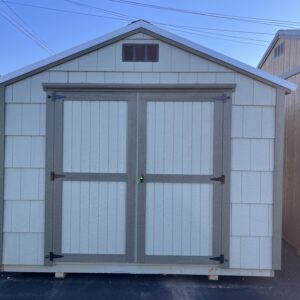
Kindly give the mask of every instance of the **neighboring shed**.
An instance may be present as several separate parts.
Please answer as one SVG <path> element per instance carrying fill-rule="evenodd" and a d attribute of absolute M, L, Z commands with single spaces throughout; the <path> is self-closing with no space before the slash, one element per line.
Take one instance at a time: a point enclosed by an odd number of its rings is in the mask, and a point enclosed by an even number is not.
<path fill-rule="evenodd" d="M 1 78 L 1 109 L 2 115 L 0 147 L 2 155 L 0 170 L 4 178 L 3 199 L 3 244 L 2 267 L 3 271 L 32 272 L 99 272 L 193 274 L 219 275 L 272 276 L 274 271 L 281 268 L 281 221 L 284 124 L 284 94 L 295 90 L 295 85 L 170 33 L 143 21 L 137 21 L 112 33 Z"/>
<path fill-rule="evenodd" d="M 297 249 L 300 254 L 300 174 L 299 170 L 300 162 L 300 91 L 299 87 L 296 91 L 286 96 L 285 125 L 285 145 L 284 190 L 284 203 L 283 226 L 283 238 Z M 260 62 L 258 67 L 268 72 L 272 73 L 296 84 L 300 84 L 300 30 L 282 30 L 278 31 Z"/>

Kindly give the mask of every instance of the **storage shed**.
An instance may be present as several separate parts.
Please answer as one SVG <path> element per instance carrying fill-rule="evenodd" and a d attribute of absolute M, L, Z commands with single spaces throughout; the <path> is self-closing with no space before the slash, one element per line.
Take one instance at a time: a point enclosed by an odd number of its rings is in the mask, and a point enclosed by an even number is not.
<path fill-rule="evenodd" d="M 1 115 L 0 133 L 1 211 L 1 254 L 3 271 L 36 272 L 163 273 L 180 274 L 272 276 L 274 271 L 280 269 L 281 245 L 282 171 L 284 129 L 284 95 L 295 89 L 294 84 L 242 63 L 163 30 L 145 21 L 136 21 L 114 32 L 15 72 L 1 77 L 0 93 Z"/>

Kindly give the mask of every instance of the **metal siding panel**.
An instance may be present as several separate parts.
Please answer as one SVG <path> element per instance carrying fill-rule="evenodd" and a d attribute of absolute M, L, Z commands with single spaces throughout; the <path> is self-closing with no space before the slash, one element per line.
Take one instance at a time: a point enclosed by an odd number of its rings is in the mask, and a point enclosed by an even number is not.
<path fill-rule="evenodd" d="M 21 198 L 21 169 L 11 168 L 5 168 L 4 189 L 4 200 L 20 200 Z"/>
<path fill-rule="evenodd" d="M 30 226 L 30 202 L 28 201 L 13 201 L 12 204 L 12 219 L 11 228 L 12 232 L 29 232 Z"/>
<path fill-rule="evenodd" d="M 44 199 L 40 199 L 39 191 L 40 179 L 40 170 L 38 169 L 21 169 L 21 180 L 20 185 L 21 191 L 20 195 L 21 200 L 42 200 Z"/>
<path fill-rule="evenodd" d="M 275 138 L 275 108 L 273 107 L 263 107 L 262 110 L 262 137 L 265 138 Z"/>
<path fill-rule="evenodd" d="M 248 204 L 232 204 L 231 207 L 231 235 L 236 236 L 249 236 L 250 232 L 250 208 Z"/>
<path fill-rule="evenodd" d="M 49 82 L 49 72 L 44 72 L 42 73 L 41 73 L 31 77 L 31 96 L 30 94 L 31 102 L 34 103 L 45 103 L 46 101 L 46 94 L 43 88 L 42 84 L 46 82 Z"/>
<path fill-rule="evenodd" d="M 22 103 L 28 103 L 30 102 L 31 94 L 31 86 L 30 88 L 31 77 L 24 79 L 13 84 L 13 102 Z"/>
<path fill-rule="evenodd" d="M 232 154 L 231 158 L 232 162 L 232 170 L 250 170 L 250 156 L 251 158 L 250 152 L 251 154 L 250 147 L 250 140 L 248 139 L 237 139 L 233 138 L 232 141 Z"/>
<path fill-rule="evenodd" d="M 30 163 L 30 167 L 35 168 L 45 168 L 45 137 L 37 137 L 33 136 L 31 139 L 31 152 Z"/>
<path fill-rule="evenodd" d="M 32 136 L 41 134 L 40 133 L 40 117 L 41 119 L 40 112 L 40 105 L 38 104 L 30 104 L 28 105 L 22 105 L 22 135 L 32 135 Z"/>
<path fill-rule="evenodd" d="M 232 106 L 232 134 L 231 132 L 232 137 L 237 137 L 235 138 L 243 137 L 243 116 L 244 110 L 243 106 L 234 106 L 236 105 Z"/>
<path fill-rule="evenodd" d="M 250 269 L 259 269 L 259 237 L 242 237 L 241 240 L 241 268 Z"/>
<path fill-rule="evenodd" d="M 243 137 L 246 138 L 260 138 L 262 134 L 262 111 L 261 107 L 244 107 L 243 122 Z"/>
<path fill-rule="evenodd" d="M 261 182 L 260 186 L 261 188 L 260 193 L 261 202 L 270 204 L 273 203 L 273 172 L 261 172 Z"/>
<path fill-rule="evenodd" d="M 231 190 L 230 197 L 230 202 L 233 203 L 238 203 L 242 202 L 242 172 L 238 171 L 232 171 L 231 174 L 231 183 L 230 192 Z"/>
<path fill-rule="evenodd" d="M 174 72 L 183 71 L 189 71 L 190 59 L 190 54 L 188 53 L 187 52 L 175 47 L 171 47 L 171 67 L 170 71 Z"/>
<path fill-rule="evenodd" d="M 4 233 L 3 236 L 3 264 L 19 264 L 20 248 L 20 246 L 19 233 Z"/>
<path fill-rule="evenodd" d="M 260 248 L 259 255 L 260 259 L 259 266 L 260 269 L 272 269 L 272 238 L 270 237 L 261 237 L 260 240 Z"/>
<path fill-rule="evenodd" d="M 12 159 L 13 167 L 18 167 L 22 168 L 30 167 L 31 163 L 31 137 L 26 137 L 19 136 L 15 137 L 12 137 L 13 144 L 12 155 Z"/>
<path fill-rule="evenodd" d="M 263 83 L 256 81 L 254 81 L 254 90 L 253 94 L 254 104 L 257 105 L 275 105 L 275 101 L 274 88 L 267 85 Z"/>
<path fill-rule="evenodd" d="M 78 60 L 79 68 L 78 66 L 79 71 L 96 71 L 98 67 L 98 56 L 96 51 L 95 51 L 88 54 L 81 56 Z"/>
<path fill-rule="evenodd" d="M 22 104 L 6 104 L 5 119 L 5 135 L 21 135 L 22 127 Z"/>
<path fill-rule="evenodd" d="M 268 231 L 269 223 L 269 207 L 270 206 L 261 204 L 257 205 L 255 204 L 251 204 L 250 207 L 250 235 L 255 236 L 268 236 L 269 234 L 269 229 Z"/>
<path fill-rule="evenodd" d="M 42 234 L 30 233 L 22 233 L 24 234 L 20 234 L 20 258 L 19 263 L 25 265 L 37 265 L 42 264 L 43 260 L 40 254 L 41 252 L 42 254 L 43 244 Z"/>
<path fill-rule="evenodd" d="M 260 172 L 242 172 L 242 197 L 241 199 L 243 203 L 259 203 L 260 201 L 261 178 L 261 176 Z"/>
<path fill-rule="evenodd" d="M 270 139 L 252 139 L 251 142 L 251 170 L 256 171 L 272 171 L 273 169 L 273 153 L 274 141 Z"/>
<path fill-rule="evenodd" d="M 44 215 L 45 208 L 44 201 L 30 201 L 30 232 L 41 233 L 45 232 L 44 231 L 44 224 L 45 220 Z"/>
<path fill-rule="evenodd" d="M 170 71 L 171 69 L 171 46 L 165 43 L 158 41 L 159 47 L 159 61 L 154 63 L 153 64 L 153 71 L 156 72 Z"/>
<path fill-rule="evenodd" d="M 116 46 L 117 45 L 114 44 L 104 47 L 97 51 L 98 63 L 98 71 L 112 71 L 116 70 Z"/>
<path fill-rule="evenodd" d="M 86 81 L 87 76 L 87 72 L 68 72 L 68 82 L 71 83 L 85 83 Z"/>
<path fill-rule="evenodd" d="M 230 268 L 241 268 L 241 238 L 239 237 L 230 237 L 230 258 L 229 260 Z"/>
<path fill-rule="evenodd" d="M 4 201 L 4 210 L 3 219 L 4 217 L 3 224 L 3 232 L 12 232 L 12 206 L 13 202 L 11 201 Z"/>
<path fill-rule="evenodd" d="M 242 75 L 238 74 L 236 74 L 235 81 L 237 85 L 236 87 L 234 101 L 235 99 L 234 104 L 245 105 L 251 105 L 254 103 L 253 102 L 254 80 Z"/>

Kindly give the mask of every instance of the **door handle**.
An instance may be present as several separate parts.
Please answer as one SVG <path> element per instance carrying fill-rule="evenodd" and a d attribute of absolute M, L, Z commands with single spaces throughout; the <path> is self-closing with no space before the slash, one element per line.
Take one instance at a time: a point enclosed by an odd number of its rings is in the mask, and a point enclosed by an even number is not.
<path fill-rule="evenodd" d="M 142 173 L 139 177 L 138 175 L 137 182 L 137 184 L 142 183 L 144 180 L 144 176 Z"/>

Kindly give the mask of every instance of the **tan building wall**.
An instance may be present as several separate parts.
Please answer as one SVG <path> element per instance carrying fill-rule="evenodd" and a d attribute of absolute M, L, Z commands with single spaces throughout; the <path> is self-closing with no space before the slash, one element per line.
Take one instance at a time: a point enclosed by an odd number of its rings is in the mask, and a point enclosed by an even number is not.
<path fill-rule="evenodd" d="M 296 248 L 300 254 L 300 90 L 298 86 L 297 91 L 286 96 L 285 135 L 285 158 L 284 183 L 283 236 L 284 239 Z M 300 65 L 300 39 L 291 38 L 280 39 L 277 42 L 262 66 L 261 69 L 279 76 L 294 69 Z M 285 45 L 285 49 L 283 55 L 274 58 L 274 48 L 284 41 Z M 286 79 L 300 86 L 300 74 L 296 74 Z"/>

